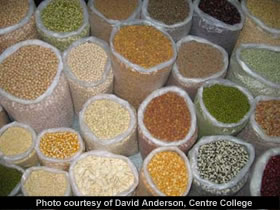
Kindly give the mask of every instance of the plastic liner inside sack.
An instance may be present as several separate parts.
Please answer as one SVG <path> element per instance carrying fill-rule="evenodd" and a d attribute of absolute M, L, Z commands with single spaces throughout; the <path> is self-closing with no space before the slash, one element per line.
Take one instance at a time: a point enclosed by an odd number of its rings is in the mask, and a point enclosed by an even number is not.
<path fill-rule="evenodd" d="M 250 184 L 250 195 L 253 196 L 261 196 L 261 190 L 263 174 L 267 164 L 271 157 L 280 155 L 280 147 L 275 147 L 277 148 L 272 148 L 263 153 L 257 160 L 255 164 L 254 168 L 251 175 Z M 276 194 L 275 196 L 277 196 Z"/>
<path fill-rule="evenodd" d="M 213 135 L 237 135 L 247 124 L 254 108 L 254 99 L 250 92 L 244 88 L 230 81 L 222 79 L 217 79 L 219 80 L 210 80 L 205 83 L 202 87 L 200 87 L 195 98 L 195 102 L 194 102 L 196 110 L 197 119 L 198 121 L 199 133 L 199 137 Z M 215 84 L 226 85 L 224 86 L 234 87 L 241 91 L 247 98 L 249 102 L 250 106 L 249 110 L 238 123 L 224 123 L 219 121 L 213 117 L 207 109 L 203 101 L 203 91 L 204 87 L 209 87 L 215 85 Z"/>
<path fill-rule="evenodd" d="M 238 11 L 241 17 L 240 23 L 232 25 L 223 22 L 211 16 L 200 10 L 199 5 L 201 0 L 196 0 L 193 2 L 194 10 L 193 16 L 192 27 L 190 33 L 191 35 L 195 35 L 206 39 L 224 48 L 227 52 L 230 55 L 235 45 L 243 26 L 245 20 L 245 16 L 244 16 L 239 3 L 233 0 L 228 0 Z"/>
<path fill-rule="evenodd" d="M 55 174 L 63 174 L 65 177 L 67 183 L 66 184 L 66 189 L 64 195 L 59 195 L 62 196 L 71 196 L 72 194 L 71 189 L 70 180 L 68 172 L 61 170 L 47 167 L 43 166 L 38 166 L 36 167 L 32 167 L 27 169 L 24 173 L 21 180 L 21 189 L 24 197 L 25 196 L 30 196 L 28 192 L 28 189 L 25 188 L 24 185 L 27 180 L 30 176 L 32 172 L 39 171 L 43 171 L 41 170 Z M 35 187 L 41 188 L 40 184 Z M 42 196 L 40 195 L 31 195 L 34 196 Z M 40 179 L 39 177 L 36 178 Z M 51 187 L 50 185 L 49 187 Z"/>
<path fill-rule="evenodd" d="M 113 89 L 113 76 L 110 59 L 109 52 L 109 46 L 103 41 L 97 38 L 93 37 L 86 37 L 88 38 L 83 38 L 74 42 L 63 54 L 64 72 L 67 77 L 69 85 L 74 106 L 75 112 L 77 115 L 81 111 L 83 106 L 88 99 L 98 94 L 108 93 L 112 93 Z M 103 72 L 102 77 L 100 80 L 93 82 L 89 82 L 78 79 L 73 72 L 67 63 L 69 52 L 70 54 L 71 50 L 85 43 L 92 43 L 96 44 L 106 51 L 107 56 L 108 56 L 106 65 Z"/>
<path fill-rule="evenodd" d="M 34 100 L 27 100 L 18 98 L 6 92 L 2 89 L 0 89 L 0 102 L 1 104 L 13 119 L 19 122 L 27 124 L 30 126 L 38 133 L 45 129 L 59 127 L 71 127 L 73 119 L 73 106 L 69 88 L 65 75 L 62 72 L 63 66 L 62 59 L 60 53 L 57 49 L 50 45 L 42 41 L 38 40 L 28 40 L 16 44 L 6 50 L 1 54 L 0 59 L 0 64 L 8 57 L 14 53 L 20 48 L 24 46 L 34 45 L 38 45 L 47 48 L 51 49 L 56 55 L 59 62 L 57 72 L 51 84 L 46 91 L 46 92 Z"/>
<path fill-rule="evenodd" d="M 46 6 L 54 0 L 44 0 L 38 7 L 35 13 L 36 23 L 37 30 L 41 39 L 47 42 L 56 47 L 60 50 L 63 51 L 69 47 L 73 42 L 82 38 L 89 36 L 90 31 L 90 27 L 88 19 L 88 12 L 87 7 L 84 1 L 85 0 L 80 0 L 80 4 L 82 8 L 83 12 L 83 23 L 78 30 L 70 32 L 56 32 L 52 31 L 45 27 L 41 19 L 41 11 L 43 11 Z"/>
<path fill-rule="evenodd" d="M 88 3 L 89 20 L 90 24 L 91 31 L 91 35 L 101 39 L 107 42 L 108 43 L 110 43 L 110 39 L 111 33 L 114 27 L 115 26 L 124 22 L 130 21 L 136 19 L 140 19 L 141 10 L 142 6 L 142 1 L 138 0 L 138 5 L 134 12 L 125 20 L 115 20 L 106 18 L 103 14 L 94 7 L 94 0 L 89 0 Z"/>
<path fill-rule="evenodd" d="M 192 172 L 190 165 L 190 163 L 186 155 L 181 150 L 176 147 L 161 147 L 152 151 L 145 159 L 142 166 L 139 177 L 139 183 L 136 194 L 138 196 L 167 196 L 161 191 L 160 191 L 153 181 L 152 178 L 149 173 L 147 167 L 149 163 L 155 155 L 161 152 L 166 152 L 168 151 L 177 153 L 184 161 L 186 168 L 186 173 L 188 174 L 187 183 L 184 193 L 179 196 L 187 196 L 191 188 L 192 184 L 193 177 Z"/>
<path fill-rule="evenodd" d="M 231 56 L 230 64 L 227 76 L 227 80 L 228 79 L 248 89 L 255 97 L 261 95 L 269 96 L 280 97 L 280 84 L 271 81 L 263 77 L 252 69 L 242 60 L 241 55 L 241 51 L 248 48 L 257 49 L 265 49 L 273 51 L 280 53 L 280 47 L 266 45 L 260 44 L 241 44 Z"/>
<path fill-rule="evenodd" d="M 0 159 L 0 165 L 3 165 L 1 166 L 12 168 L 17 170 L 21 172 L 23 176 L 24 172 L 24 168 L 23 170 L 21 167 L 16 165 L 10 164 L 6 162 L 2 159 Z M 15 187 L 9 194 L 8 196 L 14 196 L 18 194 L 21 190 L 21 181 L 19 181 L 19 182 Z"/>
<path fill-rule="evenodd" d="M 255 146 L 256 157 L 259 157 L 262 153 L 271 148 L 280 147 L 280 136 L 268 136 L 264 131 L 260 125 L 256 122 L 255 117 L 255 109 L 250 118 L 250 120 L 248 124 L 238 135 L 238 137 L 243 139 L 247 142 Z M 280 101 L 280 97 L 277 97 L 259 96 L 255 98 L 255 107 L 259 102 L 264 101 L 276 100 Z"/>
<path fill-rule="evenodd" d="M 184 21 L 176 23 L 172 25 L 168 25 L 159 20 L 154 19 L 151 17 L 150 16 L 148 12 L 148 8 L 149 0 L 145 0 L 143 1 L 142 12 L 142 16 L 141 14 L 142 19 L 145 19 L 152 22 L 154 24 L 166 31 L 173 39 L 176 43 L 178 41 L 189 33 L 191 29 L 193 12 L 193 5 L 191 0 L 188 0 L 187 3 L 189 7 L 189 11 L 188 15 L 184 20 Z"/>
<path fill-rule="evenodd" d="M 210 196 L 208 195 L 217 196 L 225 196 L 234 195 L 243 188 L 249 178 L 250 168 L 252 165 L 255 158 L 255 154 L 254 147 L 250 144 L 246 143 L 242 140 L 231 136 L 225 136 L 221 135 L 219 136 L 209 136 L 201 138 L 197 144 L 192 148 L 188 154 L 189 160 L 190 158 L 191 169 L 193 173 L 193 183 L 192 188 L 190 194 L 192 196 Z M 212 142 L 219 141 L 222 140 L 230 141 L 236 143 L 245 147 L 248 153 L 249 157 L 247 162 L 245 166 L 241 169 L 237 175 L 228 182 L 223 184 L 217 184 L 201 177 L 199 171 L 198 172 L 197 160 L 199 148 L 205 144 L 211 143 Z"/>
<path fill-rule="evenodd" d="M 235 48 L 239 47 L 241 43 L 261 43 L 270 45 L 275 46 L 280 46 L 280 29 L 272 28 L 267 25 L 257 17 L 252 14 L 247 7 L 247 0 L 242 0 L 241 5 L 244 16 L 245 15 L 246 19 L 238 40 L 236 44 Z"/>
<path fill-rule="evenodd" d="M 33 0 L 29 0 L 29 7 L 28 11 L 23 19 L 18 22 L 17 24 L 4 28 L 0 28 L 0 54 L 6 49 L 11 46 L 19 42 L 26 40 L 34 39 L 38 38 L 38 34 L 36 29 L 35 18 L 34 13 L 36 8 Z"/>
<path fill-rule="evenodd" d="M 4 107 L 0 106 L 0 128 L 2 128 L 2 127 L 10 122 L 9 118 L 7 114 L 3 108 Z"/>
<path fill-rule="evenodd" d="M 148 96 L 143 102 L 140 106 L 138 112 L 138 132 L 139 148 L 143 159 L 153 150 L 159 147 L 165 147 L 170 146 L 168 147 L 176 146 L 185 153 L 193 146 L 197 139 L 198 131 L 197 124 L 197 120 L 194 106 L 190 98 L 186 92 L 180 88 L 173 86 L 169 87 L 165 87 L 155 91 Z M 190 120 L 190 127 L 188 132 L 184 138 L 180 140 L 176 141 L 169 142 L 158 139 L 153 136 L 146 127 L 144 123 L 144 116 L 146 108 L 151 101 L 155 98 L 167 93 L 172 92 L 184 98 L 184 99 L 189 110 L 191 119 Z M 169 108 L 172 109 L 172 107 Z"/>
<path fill-rule="evenodd" d="M 157 26 L 148 21 L 135 21 L 137 20 L 125 23 L 115 26 L 112 32 L 110 40 L 110 44 L 112 53 L 111 57 L 113 73 L 115 78 L 114 85 L 114 93 L 120 97 L 126 100 L 130 103 L 137 109 L 140 104 L 150 93 L 159 88 L 163 86 L 167 80 L 177 56 L 176 47 L 174 42 L 170 35 Z M 148 69 L 142 67 L 131 62 L 120 54 L 115 50 L 113 42 L 115 35 L 120 29 L 121 27 L 127 25 L 146 25 L 153 26 L 164 34 L 165 34 L 172 44 L 173 52 L 173 57 L 166 61 Z"/>
<path fill-rule="evenodd" d="M 10 128 L 15 127 L 17 127 L 22 128 L 31 133 L 32 137 L 32 143 L 28 149 L 23 153 L 15 155 L 5 155 L 0 149 L 0 158 L 11 164 L 14 164 L 24 168 L 26 168 L 34 166 L 38 164 L 38 157 L 35 150 L 36 134 L 34 130 L 29 126 L 25 124 L 16 122 L 14 122 L 9 124 L 8 124 L 1 129 L 0 130 L 0 136 L 2 136 L 2 134 Z M 18 145 L 18 147 L 21 147 L 21 145 Z"/>
<path fill-rule="evenodd" d="M 226 51 L 221 47 L 205 39 L 195 36 L 190 36 L 190 35 L 183 38 L 179 41 L 176 43 L 177 51 L 178 52 L 179 52 L 181 45 L 188 42 L 195 41 L 199 43 L 202 43 L 207 44 L 219 50 L 222 54 L 223 58 L 223 62 L 224 64 L 222 69 L 220 69 L 217 73 L 210 75 L 212 76 L 201 78 L 188 78 L 181 74 L 178 67 L 177 63 L 175 62 L 171 73 L 168 80 L 168 85 L 174 85 L 180 87 L 186 91 L 188 93 L 192 100 L 194 99 L 197 93 L 198 88 L 199 88 L 207 81 L 211 79 L 217 79 L 224 78 L 226 75 L 227 70 L 229 62 L 228 59 L 228 55 Z"/>
<path fill-rule="evenodd" d="M 68 171 L 69 168 L 71 163 L 76 159 L 84 152 L 85 148 L 84 143 L 79 133 L 74 130 L 70 128 L 55 128 L 53 129 L 48 129 L 41 132 L 36 139 L 36 142 L 35 149 L 38 155 L 41 165 L 52 168 Z M 55 158 L 51 157 L 47 157 L 41 150 L 40 148 L 40 144 L 42 137 L 46 134 L 56 133 L 60 133 L 61 132 L 69 132 L 77 135 L 78 137 L 79 146 L 79 150 L 74 154 L 70 157 L 62 159 Z"/>
<path fill-rule="evenodd" d="M 111 152 L 117 154 L 127 156 L 135 155 L 138 151 L 137 128 L 136 111 L 128 102 L 114 95 L 110 94 L 100 94 L 89 99 L 84 105 L 82 110 L 79 115 L 79 119 L 80 131 L 83 138 L 86 144 L 87 151 L 99 149 L 97 150 L 103 150 Z M 85 113 L 89 105 L 99 100 L 109 100 L 115 102 L 119 104 L 129 112 L 130 118 L 129 126 L 126 131 L 113 138 L 109 139 L 101 139 L 94 134 L 88 126 L 85 120 Z"/>
<path fill-rule="evenodd" d="M 76 164 L 80 161 L 88 157 L 93 156 L 93 157 L 110 158 L 117 159 L 125 161 L 128 165 L 133 174 L 133 178 L 134 178 L 132 185 L 126 190 L 115 195 L 113 196 L 133 196 L 135 195 L 135 191 L 138 185 L 139 181 L 137 168 L 134 165 L 131 160 L 126 157 L 121 155 L 117 155 L 106 151 L 100 150 L 96 150 L 84 153 L 77 159 L 71 164 L 69 171 L 71 185 L 74 196 L 92 196 L 90 195 L 86 195 L 81 191 L 83 190 L 78 188 L 77 180 L 75 177 L 75 171 L 74 169 Z M 87 187 L 94 187 L 95 183 L 95 177 L 92 177 L 88 176 L 88 179 L 82 181 L 84 182 L 88 182 Z M 102 183 L 102 187 L 106 188 L 110 188 L 115 183 L 104 183 L 104 186 Z M 101 183 L 96 183 L 99 184 Z"/>

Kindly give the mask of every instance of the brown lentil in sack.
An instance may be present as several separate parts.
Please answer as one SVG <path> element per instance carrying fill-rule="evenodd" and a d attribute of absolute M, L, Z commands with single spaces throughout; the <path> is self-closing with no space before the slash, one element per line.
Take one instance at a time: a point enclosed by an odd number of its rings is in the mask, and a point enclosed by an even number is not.
<path fill-rule="evenodd" d="M 228 55 L 226 51 L 221 47 L 202 38 L 194 36 L 186 36 L 176 43 L 177 50 L 178 56 L 168 80 L 168 85 L 174 85 L 180 87 L 186 91 L 193 100 L 197 92 L 197 89 L 203 85 L 207 81 L 211 79 L 217 79 L 225 77 L 228 66 Z"/>
<path fill-rule="evenodd" d="M 0 22 L 0 54 L 6 49 L 11 46 L 17 43 L 25 40 L 34 39 L 38 38 L 35 21 L 34 12 L 36 8 L 33 0 L 1 0 L 0 17 L 1 21 Z"/>
<path fill-rule="evenodd" d="M 63 73 L 62 74 L 63 65 L 60 53 L 57 49 L 46 43 L 39 40 L 26 40 L 28 41 L 21 42 L 7 49 L 0 57 L 0 84 L 2 88 L 0 88 L 0 103 L 12 118 L 19 122 L 30 125 L 37 133 L 47 128 L 64 127 L 69 127 L 72 125 L 73 111 L 73 105 L 67 81 Z"/>
<path fill-rule="evenodd" d="M 9 121 L 10 121 L 8 116 L 4 109 L 2 109 L 4 108 L 0 106 L 0 128 L 4 126 L 4 125 L 9 123 Z"/>
<path fill-rule="evenodd" d="M 137 189 L 137 196 L 185 196 L 188 194 L 192 184 L 192 173 L 189 161 L 185 154 L 180 150 L 176 147 L 161 147 L 154 150 L 145 158 L 140 174 L 140 178 L 139 185 Z"/>
<path fill-rule="evenodd" d="M 222 196 L 233 195 L 240 191 L 247 182 L 249 175 L 249 171 L 255 157 L 254 147 L 251 144 L 245 143 L 241 140 L 231 136 L 225 136 L 222 135 L 218 136 L 210 136 L 201 138 L 195 146 L 191 150 L 188 155 L 190 159 L 190 163 L 193 174 L 193 183 L 190 195 L 195 196 L 208 195 Z"/>
<path fill-rule="evenodd" d="M 104 93 L 112 93 L 113 89 L 113 75 L 109 55 L 109 49 L 106 43 L 94 37 L 88 37 L 79 40 L 73 43 L 63 54 L 64 70 L 68 80 L 70 88 L 74 106 L 77 115 L 81 110 L 86 101 L 93 96 Z"/>
<path fill-rule="evenodd" d="M 93 0 L 89 0 L 88 3 L 89 18 L 91 29 L 91 35 L 96 37 L 102 39 L 108 43 L 110 42 L 110 38 L 113 27 L 125 21 L 128 21 L 136 19 L 140 19 L 140 13 L 142 4 L 141 0 L 97 0 L 99 1 Z M 98 3 L 98 7 L 95 6 L 96 2 Z"/>
<path fill-rule="evenodd" d="M 137 108 L 144 99 L 153 91 L 163 86 L 167 80 L 173 64 L 175 61 L 177 53 L 176 54 L 175 44 L 171 37 L 165 32 L 148 21 L 133 21 L 116 26 L 114 29 L 111 36 L 110 43 L 112 54 L 111 56 L 113 73 L 115 77 L 114 86 L 114 93 L 120 97 L 126 100 L 136 108 Z"/>
<path fill-rule="evenodd" d="M 259 17 L 254 15 L 250 10 L 247 5 L 247 0 L 242 0 L 241 4 L 243 12 L 246 17 L 246 22 L 245 20 L 244 26 L 241 32 L 238 40 L 236 44 L 235 48 L 239 47 L 243 43 L 261 43 L 270 45 L 275 46 L 280 46 L 280 27 L 276 28 L 269 26 L 269 22 L 263 20 Z M 259 14 L 263 14 L 263 15 L 267 14 L 266 17 L 270 16 L 271 21 L 272 20 L 278 21 L 280 16 L 276 17 L 279 14 L 280 2 L 271 0 L 267 1 L 257 1 L 253 0 L 255 1 L 251 1 L 251 5 L 256 8 Z M 279 4 L 275 8 L 275 4 Z"/>
<path fill-rule="evenodd" d="M 138 172 L 136 168 L 133 164 L 127 157 L 100 150 L 94 150 L 96 151 L 87 152 L 83 154 L 71 164 L 69 171 L 71 184 L 74 196 L 133 196 L 138 185 Z M 87 174 L 91 174 L 90 176 Z"/>
<path fill-rule="evenodd" d="M 187 93 L 178 87 L 166 87 L 155 91 L 148 96 L 141 104 L 138 111 L 138 135 L 140 151 L 143 159 L 153 150 L 158 147 L 175 146 L 179 147 L 185 154 L 197 140 L 197 134 L 198 130 L 194 106 Z"/>
<path fill-rule="evenodd" d="M 105 150 L 117 154 L 128 156 L 132 155 L 138 152 L 137 131 L 136 111 L 128 102 L 122 99 L 110 94 L 100 94 L 89 99 L 85 104 L 79 116 L 79 121 L 81 133 L 86 143 L 87 150 Z"/>
<path fill-rule="evenodd" d="M 34 166 L 38 164 L 38 158 L 35 149 L 36 134 L 33 129 L 29 126 L 18 122 L 15 122 L 8 124 L 1 129 L 0 130 L 0 155 L 6 162 L 26 168 Z"/>
<path fill-rule="evenodd" d="M 79 133 L 78 133 L 72 129 L 68 128 L 56 128 L 54 129 L 48 129 L 41 132 L 38 136 L 36 140 L 36 144 L 35 148 L 39 158 L 41 165 L 49 167 L 68 171 L 71 163 L 83 153 L 85 149 L 83 141 Z"/>
<path fill-rule="evenodd" d="M 168 32 L 175 42 L 179 41 L 182 38 L 188 34 L 191 28 L 192 23 L 193 9 L 193 5 L 191 1 L 192 0 L 174 1 L 158 1 L 153 4 L 152 3 L 152 8 L 149 7 L 151 7 L 149 2 L 151 2 L 149 0 L 145 0 L 143 1 L 142 12 L 142 19 L 145 19 L 150 21 L 162 28 L 167 32 Z M 157 19 L 150 14 L 149 11 L 151 8 L 155 14 L 159 13 L 158 16 L 159 18 Z M 169 19 L 170 23 L 171 21 L 174 23 L 170 24 L 165 23 L 163 19 Z M 184 16 L 183 20 L 178 20 L 176 23 L 175 20 L 180 18 Z M 173 16 L 169 13 L 174 12 Z M 182 5 L 181 6 L 182 2 L 187 6 Z M 181 14 L 184 13 L 186 14 Z"/>
<path fill-rule="evenodd" d="M 234 47 L 239 36 L 241 30 L 242 30 L 245 18 L 242 12 L 240 5 L 236 1 L 232 0 L 228 0 L 216 1 L 212 4 L 214 8 L 207 7 L 204 9 L 208 9 L 208 12 L 214 13 L 216 15 L 221 19 L 219 19 L 204 12 L 200 7 L 201 2 L 203 1 L 211 3 L 212 0 L 196 0 L 193 2 L 194 6 L 194 11 L 191 32 L 190 30 L 190 34 L 204 38 L 224 48 L 227 52 L 230 55 Z M 222 17 L 223 18 L 230 21 L 228 23 L 221 21 Z M 227 10 L 222 10 L 222 8 L 226 8 L 227 6 Z M 224 3 L 228 1 L 227 5 Z M 219 14 L 219 10 L 221 13 L 223 14 Z M 219 4 L 221 5 L 216 5 L 216 3 Z"/>
<path fill-rule="evenodd" d="M 250 118 L 249 124 L 247 126 L 238 136 L 248 142 L 254 145 L 256 153 L 256 157 L 258 157 L 265 151 L 271 148 L 280 147 L 280 125 L 279 121 L 280 117 L 280 98 L 264 96 L 259 96 L 255 98 L 255 109 Z"/>

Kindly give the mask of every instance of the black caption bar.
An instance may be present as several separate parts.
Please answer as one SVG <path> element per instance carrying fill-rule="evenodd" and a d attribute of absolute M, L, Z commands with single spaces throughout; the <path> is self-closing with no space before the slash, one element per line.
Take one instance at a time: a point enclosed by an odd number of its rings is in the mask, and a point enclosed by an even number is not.
<path fill-rule="evenodd" d="M 215 208 L 224 209 L 280 209 L 279 197 L 207 197 L 26 197 L 20 196 L 18 197 L 0 197 L 0 209 L 72 209 L 113 209 L 111 208 L 120 209 L 151 209 L 149 208 L 158 209 L 211 209 Z"/>

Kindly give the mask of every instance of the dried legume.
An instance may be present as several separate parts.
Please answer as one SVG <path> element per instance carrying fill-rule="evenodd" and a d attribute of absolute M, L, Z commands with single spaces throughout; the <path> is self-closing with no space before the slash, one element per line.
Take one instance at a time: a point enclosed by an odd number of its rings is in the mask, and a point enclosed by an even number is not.
<path fill-rule="evenodd" d="M 144 25 L 130 25 L 121 27 L 119 31 L 115 35 L 113 42 L 115 50 L 131 62 L 145 68 L 150 68 L 171 59 L 174 53 L 172 48 L 172 44 L 170 40 L 163 33 L 152 26 Z"/>
<path fill-rule="evenodd" d="M 80 149 L 80 145 L 79 141 L 78 136 L 76 133 L 68 132 L 53 132 L 51 133 L 46 133 L 41 137 L 39 147 L 41 152 L 46 156 L 52 158 L 62 159 L 66 159 L 71 157 L 77 153 Z"/>
<path fill-rule="evenodd" d="M 0 196 L 6 196 L 10 194 L 11 192 L 17 185 L 20 181 L 21 180 L 22 172 L 14 168 L 7 167 L 3 165 L 0 164 Z"/>
<path fill-rule="evenodd" d="M 0 88 L 1 88 L 10 94 L 22 99 L 33 100 L 37 98 L 43 94 L 48 88 L 52 82 L 57 72 L 58 66 L 58 60 L 56 55 L 51 49 L 47 48 L 37 45 L 31 45 L 27 46 L 24 46 L 20 48 L 15 52 L 5 59 L 0 64 Z"/>
<path fill-rule="evenodd" d="M 280 101 L 278 100 L 269 100 L 267 101 L 260 101 L 256 106 L 255 115 L 255 119 L 256 121 L 261 127 L 268 136 L 272 136 L 279 137 L 280 135 Z"/>
<path fill-rule="evenodd" d="M 209 113 L 217 120 L 224 123 L 236 123 L 240 121 L 246 114 L 250 110 L 250 105 L 247 96 L 243 93 L 237 88 L 218 84 L 216 84 L 209 87 L 204 87 L 203 92 L 203 101 Z"/>
<path fill-rule="evenodd" d="M 177 63 L 179 72 L 185 77 L 190 78 L 201 78 L 208 77 L 222 70 L 224 65 L 223 58 L 223 54 L 216 48 L 208 44 L 202 43 L 195 41 L 189 41 L 191 42 L 186 42 L 181 45 L 179 50 L 178 55 L 176 62 Z"/>
<path fill-rule="evenodd" d="M 153 181 L 159 190 L 168 196 L 179 196 L 183 194 L 186 190 L 188 183 L 188 172 L 184 160 L 176 152 L 166 151 L 156 153 L 150 161 L 147 166 L 147 170 Z"/>
<path fill-rule="evenodd" d="M 154 137 L 164 141 L 175 141 L 183 139 L 187 134 L 190 128 L 190 121 L 191 119 L 190 112 L 184 99 L 184 98 L 175 93 L 171 92 L 164 94 L 155 98 L 148 104 L 144 113 L 144 123 L 146 127 L 149 131 Z"/>
<path fill-rule="evenodd" d="M 83 23 L 83 11 L 79 0 L 54 0 L 56 1 L 51 1 L 41 12 L 41 16 L 42 22 L 46 28 L 52 31 L 59 32 L 70 32 L 78 30 L 82 25 Z"/>
<path fill-rule="evenodd" d="M 273 51 L 268 49 L 250 48 L 246 48 L 241 51 L 241 57 L 244 62 L 254 71 L 258 74 L 259 74 L 263 77 L 273 82 L 278 83 L 280 84 L 280 52 Z"/>
<path fill-rule="evenodd" d="M 21 127 L 15 127 L 17 126 L 13 127 L 10 127 L 4 131 L 0 137 L 0 150 L 4 155 L 8 156 L 12 156 L 22 154 L 28 150 L 31 147 L 32 143 L 32 133 L 26 129 L 25 129 Z"/>
<path fill-rule="evenodd" d="M 268 0 L 264 1 L 260 0 L 247 0 L 246 3 L 247 3 L 247 7 L 251 13 L 262 21 L 267 25 L 270 27 L 280 29 L 280 12 L 279 14 L 280 8 L 280 4 L 279 0 Z"/>
<path fill-rule="evenodd" d="M 130 17 L 137 7 L 138 5 L 138 0 L 94 0 L 94 7 L 102 14 L 107 18 L 109 19 L 116 20 L 124 20 Z"/>
<path fill-rule="evenodd" d="M 265 168 L 263 173 L 261 187 L 260 192 L 261 196 L 280 196 L 280 181 L 279 183 L 280 177 L 280 172 L 279 168 L 280 162 L 280 155 L 276 155 L 278 156 L 272 156 L 268 161 Z"/>
<path fill-rule="evenodd" d="M 19 0 L 21 1 L 15 0 L 0 0 L 1 9 L 0 10 L 0 29 L 14 25 L 18 23 L 25 17 L 27 12 L 28 12 L 29 6 L 29 0 Z"/>
<path fill-rule="evenodd" d="M 102 140 L 111 139 L 123 133 L 128 129 L 130 122 L 130 115 L 127 109 L 120 104 L 114 101 L 102 99 L 103 100 L 97 100 L 90 104 L 87 108 L 85 112 L 85 122 L 89 128 L 93 133 L 96 137 L 102 139 Z"/>
<path fill-rule="evenodd" d="M 31 170 L 30 174 L 27 177 L 23 185 L 24 190 L 27 194 L 29 196 L 64 196 L 67 190 L 68 180 L 65 174 L 52 171 L 43 168 L 41 169 Z"/>
<path fill-rule="evenodd" d="M 200 9 L 207 14 L 227 24 L 233 25 L 241 22 L 241 17 L 239 12 L 236 8 L 236 7 L 231 4 L 228 0 L 201 0 L 199 6 Z"/>
<path fill-rule="evenodd" d="M 104 72 L 106 63 L 108 58 L 107 54 L 103 48 L 98 45 L 94 43 L 84 43 L 72 49 L 69 53 L 67 59 L 67 63 L 73 73 L 77 79 L 84 81 L 91 82 L 95 82 L 101 79 Z"/>
<path fill-rule="evenodd" d="M 90 155 L 86 157 L 77 161 L 74 166 L 73 171 L 75 182 L 78 188 L 82 195 L 87 196 L 115 196 L 121 193 L 130 189 L 134 182 L 134 175 L 130 167 L 127 162 L 123 160 L 118 158 L 97 156 L 95 155 Z"/>
<path fill-rule="evenodd" d="M 216 184 L 224 184 L 230 181 L 237 176 L 243 167 L 247 164 L 249 157 L 248 152 L 245 147 L 239 144 L 230 141 L 224 140 L 220 140 L 204 144 L 199 147 L 197 159 L 197 165 L 199 174 L 202 179 L 206 179 Z"/>
<path fill-rule="evenodd" d="M 161 21 L 168 25 L 171 25 L 180 22 L 184 21 L 187 17 L 190 9 L 187 0 L 172 0 L 174 1 L 166 0 L 149 0 L 148 7 L 148 12 L 150 16 L 151 17 L 156 20 Z"/>

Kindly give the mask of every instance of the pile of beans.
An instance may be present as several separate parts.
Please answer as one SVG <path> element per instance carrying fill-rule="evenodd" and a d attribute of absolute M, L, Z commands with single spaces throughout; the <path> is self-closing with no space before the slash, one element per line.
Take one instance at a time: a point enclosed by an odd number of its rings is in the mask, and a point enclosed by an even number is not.
<path fill-rule="evenodd" d="M 205 106 L 208 111 L 217 121 L 225 123 L 237 123 L 247 114 L 250 109 L 250 104 L 248 99 L 246 95 L 239 90 L 238 88 L 219 84 L 216 84 L 208 87 L 204 87 L 203 92 L 203 102 Z"/>
<path fill-rule="evenodd" d="M 191 120 L 190 112 L 184 98 L 173 92 L 168 93 L 164 94 L 153 99 L 147 106 L 144 113 L 144 124 L 151 134 L 153 136 L 163 141 L 167 141 L 168 142 L 182 140 L 187 134 L 190 128 Z"/>
<path fill-rule="evenodd" d="M 73 173 L 73 181 L 78 189 L 80 195 L 87 196 L 115 196 L 119 195 L 124 192 L 129 191 L 135 184 L 135 176 L 133 171 L 131 167 L 126 159 L 112 156 L 105 156 L 101 154 L 97 155 L 93 154 L 86 155 L 87 156 L 82 157 L 71 165 L 70 173 Z"/>
<path fill-rule="evenodd" d="M 200 178 L 208 180 L 216 184 L 224 184 L 230 181 L 237 176 L 242 169 L 247 163 L 249 159 L 249 155 L 247 150 L 244 146 L 231 141 L 223 140 L 215 141 L 201 145 L 199 148 L 197 158 L 197 166 Z"/>
<path fill-rule="evenodd" d="M 188 171 L 185 162 L 180 155 L 173 151 L 163 151 L 155 154 L 147 165 L 147 170 L 153 182 L 159 190 L 163 193 L 168 196 L 179 196 L 183 195 L 186 191 L 188 183 Z"/>
<path fill-rule="evenodd" d="M 115 50 L 129 61 L 134 64 L 136 64 L 147 69 L 155 66 L 163 62 L 170 60 L 174 54 L 171 41 L 166 37 L 163 33 L 152 26 L 144 25 L 130 25 L 121 27 L 119 31 L 114 35 L 113 43 Z"/>
<path fill-rule="evenodd" d="M 269 49 L 255 48 L 246 48 L 241 51 L 241 59 L 247 64 L 250 69 L 263 77 L 268 80 L 278 84 L 280 83 L 280 52 L 278 51 L 274 51 Z"/>
<path fill-rule="evenodd" d="M 184 77 L 191 78 L 203 78 L 208 77 L 222 70 L 224 66 L 224 60 L 223 62 L 224 57 L 222 53 L 216 48 L 208 44 L 195 41 L 191 41 L 182 43 L 180 47 L 178 52 L 178 56 L 176 62 L 179 71 Z"/>
<path fill-rule="evenodd" d="M 261 101 L 257 103 L 255 113 L 255 120 L 265 133 L 267 135 L 273 137 L 279 137 L 280 135 L 280 121 L 279 123 L 280 115 L 280 101 L 278 100 L 269 100 L 267 101 Z"/>
<path fill-rule="evenodd" d="M 280 2 L 277 0 L 268 0 L 264 1 L 260 0 L 247 0 L 246 2 L 247 4 L 246 5 L 250 12 L 251 13 L 263 22 L 268 26 L 272 28 L 279 29 L 280 29 L 280 12 L 279 14 L 280 8 Z"/>
<path fill-rule="evenodd" d="M 134 11 L 135 11 L 138 6 L 138 0 L 94 0 L 94 7 L 103 15 L 107 18 L 109 19 L 116 20 L 124 20 L 130 17 Z"/>
<path fill-rule="evenodd" d="M 65 171 L 56 170 L 44 167 L 32 167 L 25 171 L 24 177 L 25 177 L 22 181 L 22 189 L 25 196 L 62 196 L 66 195 L 69 190 L 69 184 L 68 175 Z"/>
<path fill-rule="evenodd" d="M 53 81 L 54 78 L 57 73 L 59 60 L 54 52 L 50 49 L 42 46 L 36 45 L 25 45 L 13 53 L 5 59 L 0 63 L 0 86 L 3 90 L 12 95 L 21 99 L 30 100 L 35 100 L 44 93 L 45 93 Z"/>
<path fill-rule="evenodd" d="M 21 178 L 23 173 L 17 169 L 15 168 L 5 166 L 1 164 L 0 165 L 0 196 L 8 196 L 20 182 Z"/>
<path fill-rule="evenodd" d="M 231 4 L 228 0 L 201 0 L 199 6 L 200 9 L 207 14 L 227 24 L 233 25 L 241 22 L 241 17 L 239 12 L 236 8 L 236 7 Z"/>
<path fill-rule="evenodd" d="M 279 181 L 280 177 L 280 172 L 279 168 L 280 162 L 280 155 L 271 156 L 267 163 L 263 172 L 263 173 L 260 192 L 261 196 L 280 196 L 280 185 Z"/>
<path fill-rule="evenodd" d="M 188 16 L 189 10 L 190 10 L 189 5 L 187 0 L 175 0 L 171 1 L 167 0 L 149 0 L 148 6 L 147 9 L 150 16 L 151 17 L 156 20 L 164 23 L 168 25 L 170 25 L 175 24 L 179 22 L 183 22 Z"/>

